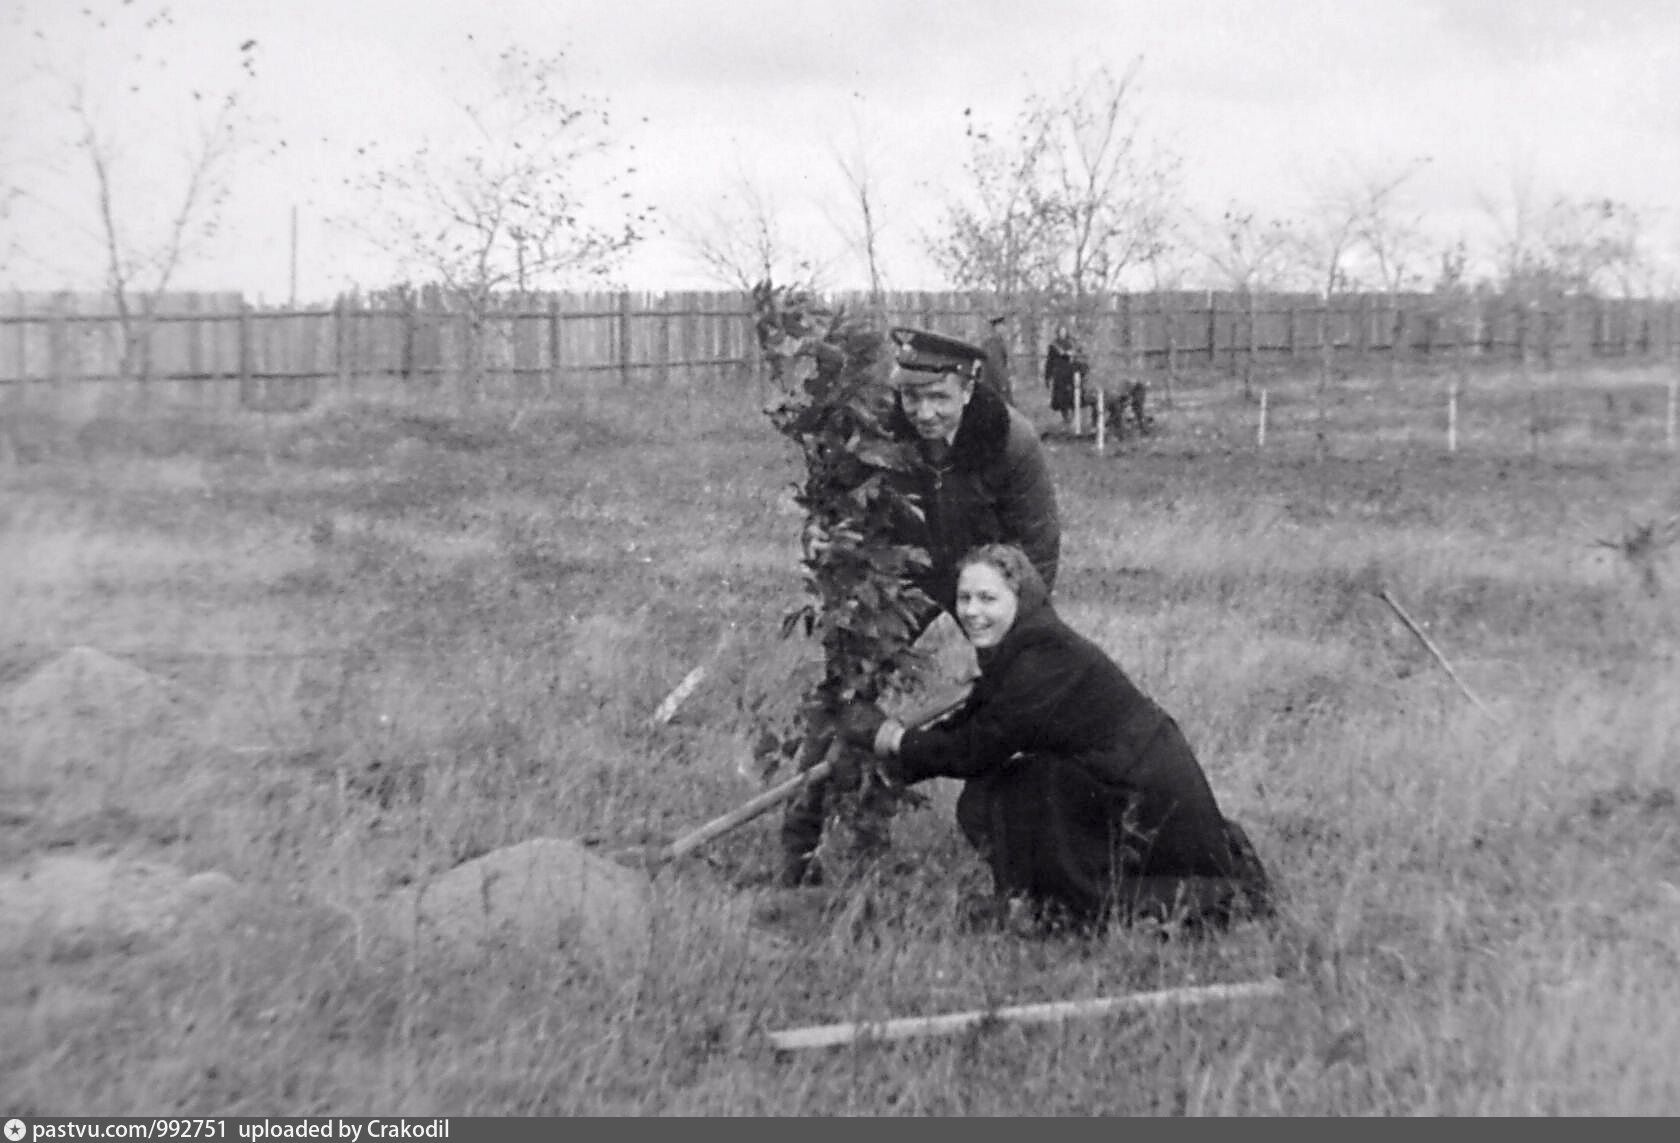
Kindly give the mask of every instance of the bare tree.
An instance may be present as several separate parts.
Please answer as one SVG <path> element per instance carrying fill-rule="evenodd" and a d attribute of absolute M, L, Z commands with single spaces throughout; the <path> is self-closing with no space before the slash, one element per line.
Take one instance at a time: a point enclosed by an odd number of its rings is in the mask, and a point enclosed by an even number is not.
<path fill-rule="evenodd" d="M 829 219 L 849 251 L 862 263 L 866 271 L 871 302 L 879 305 L 885 286 L 881 255 L 884 224 L 880 184 L 862 128 L 854 118 L 848 147 L 833 146 L 833 158 L 842 180 L 845 199 L 844 207 L 830 212 Z"/>
<path fill-rule="evenodd" d="M 1561 292 L 1575 296 L 1599 296 L 1615 293 L 1627 298 L 1635 294 L 1647 262 L 1642 246 L 1646 228 L 1643 212 L 1628 203 L 1608 198 L 1569 199 L 1561 197 L 1554 199 L 1541 218 L 1539 246 L 1545 267 Z"/>
<path fill-rule="evenodd" d="M 78 144 L 92 173 L 98 223 L 105 259 L 105 281 L 116 308 L 123 341 L 121 372 L 124 377 L 147 377 L 150 373 L 151 320 L 158 300 L 168 291 L 182 263 L 199 241 L 212 235 L 229 192 L 227 176 L 243 141 L 238 129 L 241 121 L 237 96 L 225 95 L 215 115 L 188 145 L 183 156 L 184 183 L 161 225 L 147 234 L 125 209 L 116 171 L 124 155 L 112 136 L 102 129 L 87 101 L 84 89 L 78 86 L 71 95 L 71 108 L 82 128 Z"/>
<path fill-rule="evenodd" d="M 710 202 L 673 221 L 674 229 L 693 262 L 715 281 L 731 289 L 747 291 L 760 281 L 813 285 L 823 272 L 809 253 L 788 236 L 784 222 L 785 213 L 772 191 L 749 171 L 737 153 L 733 174 L 721 193 Z"/>
<path fill-rule="evenodd" d="M 966 178 L 956 198 L 948 204 L 940 230 L 926 239 L 927 252 L 960 288 L 990 290 L 1007 304 L 1024 293 L 1049 291 L 1053 282 L 1056 250 L 1056 214 L 1047 195 L 1048 130 L 1042 119 L 1026 111 L 1017 118 L 1011 138 L 1001 140 L 975 120 L 971 109 L 964 109 L 965 133 L 970 149 Z"/>
<path fill-rule="evenodd" d="M 967 186 L 948 208 L 941 229 L 928 244 L 931 255 L 959 286 L 994 290 L 1007 301 L 1024 292 L 1042 293 L 1080 316 L 1096 296 L 1119 288 L 1131 272 L 1146 274 L 1161 261 L 1171 230 L 1171 206 L 1180 171 L 1177 159 L 1145 138 L 1135 101 L 1136 66 L 1120 75 L 1106 68 L 1076 75 L 1060 92 L 1029 97 L 1007 138 L 999 139 L 965 113 L 970 150 Z"/>
<path fill-rule="evenodd" d="M 238 160 L 259 144 L 259 124 L 245 109 L 245 88 L 256 72 L 258 45 L 254 39 L 226 46 L 226 86 L 218 90 L 196 89 L 177 83 L 169 73 L 178 47 L 170 37 L 175 24 L 169 6 L 93 2 L 78 10 L 84 47 L 99 47 L 121 58 L 72 59 L 69 45 L 38 31 L 42 54 L 38 67 L 52 101 L 67 115 L 61 154 L 38 165 L 39 190 L 16 187 L 6 200 L 9 208 L 28 203 L 49 219 L 54 240 L 68 246 L 83 240 L 99 251 L 100 276 L 117 310 L 121 341 L 119 368 L 124 377 L 145 377 L 150 371 L 151 317 L 183 266 L 216 235 Z M 64 196 L 49 187 L 86 187 L 87 194 Z M 49 261 L 47 252 L 35 251 L 36 261 Z"/>
<path fill-rule="evenodd" d="M 1066 297 L 1076 313 L 1083 312 L 1087 298 L 1118 289 L 1129 272 L 1160 257 L 1168 234 L 1171 203 L 1178 186 L 1180 163 L 1176 157 L 1152 145 L 1143 135 L 1135 94 L 1137 64 L 1119 75 L 1105 67 L 1076 77 L 1064 91 L 1049 100 L 1035 99 L 1031 113 L 1041 124 L 1047 143 L 1048 200 L 1059 241 L 1052 289 Z"/>
<path fill-rule="evenodd" d="M 1648 282 L 1650 263 L 1645 250 L 1648 226 L 1646 213 L 1628 203 L 1606 197 L 1574 197 L 1542 194 L 1528 168 L 1515 168 L 1505 196 L 1481 196 L 1483 210 L 1492 224 L 1495 239 L 1497 291 L 1518 319 L 1519 358 L 1525 371 L 1534 352 L 1549 366 L 1559 347 L 1571 344 L 1570 326 L 1579 308 L 1574 299 L 1601 297 L 1614 292 L 1630 297 Z"/>
<path fill-rule="evenodd" d="M 1403 345 L 1408 342 L 1405 313 L 1399 304 L 1399 295 L 1409 288 L 1416 289 L 1424 283 L 1424 269 L 1429 251 L 1423 211 L 1406 193 L 1413 179 L 1430 162 L 1426 157 L 1401 164 L 1377 166 L 1350 164 L 1348 176 L 1336 201 L 1353 220 L 1354 253 L 1366 262 L 1365 280 L 1379 287 L 1385 295 L 1389 345 L 1388 364 L 1390 377 L 1397 375 Z"/>
<path fill-rule="evenodd" d="M 1378 284 L 1392 298 L 1407 288 L 1421 286 L 1430 250 L 1423 209 L 1405 195 L 1408 187 L 1430 160 L 1422 158 L 1394 167 L 1357 169 L 1346 197 L 1355 219 L 1354 233 L 1361 248 L 1370 257 Z"/>
<path fill-rule="evenodd" d="M 1261 292 L 1276 288 L 1289 272 L 1298 244 L 1298 235 L 1281 220 L 1263 216 L 1250 209 L 1232 203 L 1216 221 L 1202 225 L 1196 244 L 1214 274 L 1242 297 L 1250 351 L 1244 355 L 1242 376 L 1244 397 L 1252 396 L 1252 372 L 1256 354 L 1257 300 Z"/>
<path fill-rule="evenodd" d="M 1303 282 L 1320 298 L 1315 329 L 1319 363 L 1315 400 L 1317 425 L 1316 450 L 1321 459 L 1329 450 L 1328 400 L 1334 369 L 1337 335 L 1333 322 L 1337 297 L 1349 291 L 1356 283 L 1348 265 L 1358 246 L 1361 198 L 1357 183 L 1351 184 L 1345 180 L 1333 180 L 1314 188 L 1306 215 L 1296 226 L 1296 260 Z"/>
<path fill-rule="evenodd" d="M 605 279 L 642 235 L 651 215 L 623 185 L 636 168 L 622 155 L 605 102 L 565 91 L 564 54 L 536 55 L 512 46 L 489 59 L 470 53 L 488 75 L 487 96 L 458 102 L 458 130 L 428 137 L 413 150 L 377 164 L 355 183 L 375 204 L 344 222 L 390 254 L 414 280 L 438 282 L 467 318 L 467 358 L 463 372 L 464 396 L 472 396 L 482 383 L 486 361 L 486 318 L 499 298 L 576 282 Z"/>
<path fill-rule="evenodd" d="M 1247 294 L 1278 288 L 1289 274 L 1297 245 L 1297 236 L 1283 220 L 1263 215 L 1250 208 L 1232 202 L 1217 219 L 1200 225 L 1193 243 L 1216 277 L 1232 289 Z"/>
<path fill-rule="evenodd" d="M 1493 263 L 1498 289 L 1513 297 L 1522 292 L 1534 277 L 1534 268 L 1544 262 L 1540 243 L 1541 221 L 1544 208 L 1531 169 L 1524 165 L 1512 167 L 1504 194 L 1478 193 L 1478 201 L 1493 230 Z"/>

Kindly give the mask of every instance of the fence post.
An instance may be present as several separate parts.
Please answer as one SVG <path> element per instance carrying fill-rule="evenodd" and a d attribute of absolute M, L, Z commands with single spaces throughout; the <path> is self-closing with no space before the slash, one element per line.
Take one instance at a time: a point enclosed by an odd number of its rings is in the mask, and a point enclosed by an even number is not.
<path fill-rule="evenodd" d="M 68 372 L 63 361 L 67 339 L 67 324 L 62 302 L 55 302 L 51 312 L 49 330 L 49 352 L 48 375 L 56 392 L 62 392 L 66 386 Z M 20 372 L 18 380 L 21 389 L 24 378 Z"/>
<path fill-rule="evenodd" d="M 631 361 L 632 343 L 631 338 L 630 295 L 628 291 L 621 291 L 619 295 L 619 313 L 617 339 L 621 383 L 627 386 L 631 380 Z"/>
<path fill-rule="evenodd" d="M 1246 288 L 1245 296 L 1246 349 L 1242 366 L 1243 391 L 1246 397 L 1251 394 L 1253 373 L 1257 351 L 1257 301 L 1255 291 L 1251 288 Z"/>
<path fill-rule="evenodd" d="M 239 402 L 241 407 L 251 407 L 254 403 L 252 369 L 250 305 L 241 298 L 238 315 Z"/>
<path fill-rule="evenodd" d="M 1164 329 L 1166 370 L 1165 381 L 1164 404 L 1166 408 L 1173 408 L 1173 385 L 1177 367 L 1176 307 L 1167 307 L 1161 301 L 1159 292 L 1156 293 L 1157 309 L 1161 315 Z"/>
<path fill-rule="evenodd" d="M 28 377 L 28 323 L 20 320 L 14 327 L 17 332 L 14 344 L 16 355 L 16 376 L 19 387 L 17 391 L 21 394 Z M 14 315 L 20 318 L 25 316 L 25 298 L 22 290 L 16 290 L 13 295 L 14 301 L 11 308 Z"/>
<path fill-rule="evenodd" d="M 1209 290 L 1207 294 L 1207 346 L 1208 362 L 1210 373 L 1216 369 L 1218 361 L 1217 324 L 1217 303 L 1215 291 Z"/>
<path fill-rule="evenodd" d="M 671 380 L 670 363 L 671 333 L 670 294 L 662 294 L 658 302 L 659 316 L 659 383 L 662 388 L 668 388 Z"/>
<path fill-rule="evenodd" d="M 346 301 L 342 294 L 335 301 L 333 311 L 333 370 L 336 382 L 341 394 L 347 393 L 350 371 L 346 341 L 348 333 L 348 317 Z"/>
<path fill-rule="evenodd" d="M 1328 400 L 1331 369 L 1332 351 L 1329 327 L 1331 296 L 1327 291 L 1321 299 L 1317 311 L 1317 336 L 1319 356 L 1319 375 L 1317 387 L 1317 422 L 1316 449 L 1319 459 L 1323 459 L 1328 447 Z"/>
<path fill-rule="evenodd" d="M 1532 456 L 1539 452 L 1540 417 L 1540 405 L 1538 389 L 1538 381 L 1531 364 L 1529 347 L 1532 318 L 1535 308 L 1532 304 L 1523 304 L 1522 321 L 1519 339 L 1519 370 L 1528 398 L 1530 412 L 1529 425 L 1529 450 Z"/>
<path fill-rule="evenodd" d="M 1121 292 L 1117 299 L 1119 312 L 1116 318 L 1120 327 L 1117 339 L 1122 358 L 1125 362 L 1125 370 L 1131 370 L 1135 355 L 1134 332 L 1132 325 L 1132 304 L 1130 292 Z"/>
<path fill-rule="evenodd" d="M 1140 307 L 1128 307 L 1127 326 L 1127 340 L 1130 351 L 1130 369 L 1134 376 L 1141 377 L 1147 368 L 1147 328 Z"/>
<path fill-rule="evenodd" d="M 197 389 L 201 399 L 205 389 L 201 357 L 201 337 L 202 323 L 195 319 L 202 309 L 200 295 L 193 293 L 184 299 L 186 312 L 194 316 L 194 320 L 184 323 L 186 327 L 185 338 L 187 345 L 187 360 L 188 372 L 197 384 Z"/>
<path fill-rule="evenodd" d="M 1466 371 L 1469 330 L 1465 307 L 1468 303 L 1458 300 L 1455 309 L 1455 327 L 1453 372 L 1448 381 L 1447 436 L 1447 452 L 1456 453 L 1457 435 L 1458 398 L 1462 380 Z"/>
<path fill-rule="evenodd" d="M 548 308 L 548 321 L 549 393 L 550 397 L 557 397 L 560 391 L 561 377 L 561 310 L 558 296 L 551 296 Z"/>
<path fill-rule="evenodd" d="M 1669 451 L 1676 451 L 1677 444 L 1677 420 L 1680 420 L 1680 357 L 1671 362 L 1673 367 L 1668 381 L 1665 438 Z"/>
<path fill-rule="evenodd" d="M 402 315 L 401 343 L 399 349 L 400 375 L 405 383 L 411 381 L 414 369 L 415 342 L 415 326 L 417 298 L 411 293 L 405 296 Z"/>

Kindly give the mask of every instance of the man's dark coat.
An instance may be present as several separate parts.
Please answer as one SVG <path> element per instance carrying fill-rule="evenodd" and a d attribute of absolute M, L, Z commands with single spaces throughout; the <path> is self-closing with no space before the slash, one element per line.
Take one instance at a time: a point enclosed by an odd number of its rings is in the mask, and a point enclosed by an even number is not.
<path fill-rule="evenodd" d="M 1001 333 L 994 331 L 981 343 L 986 355 L 980 380 L 983 384 L 987 384 L 1009 404 L 1014 405 L 1013 383 L 1010 373 L 1007 342 Z"/>

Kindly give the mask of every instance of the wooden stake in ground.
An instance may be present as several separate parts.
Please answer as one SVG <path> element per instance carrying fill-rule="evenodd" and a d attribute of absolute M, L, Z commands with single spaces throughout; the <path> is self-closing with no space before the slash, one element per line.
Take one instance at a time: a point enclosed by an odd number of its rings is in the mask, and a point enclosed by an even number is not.
<path fill-rule="evenodd" d="M 1665 433 L 1666 446 L 1672 451 L 1677 448 L 1677 424 L 1680 424 L 1680 373 L 1669 379 Z"/>
<path fill-rule="evenodd" d="M 668 723 L 679 708 L 702 682 L 706 674 L 706 664 L 702 663 L 691 670 L 658 706 L 653 716 L 653 722 L 659 726 Z"/>
<path fill-rule="evenodd" d="M 1269 389 L 1262 388 L 1260 395 L 1259 419 L 1257 433 L 1257 448 L 1264 449 L 1267 427 Z"/>
<path fill-rule="evenodd" d="M 718 640 L 704 661 L 694 667 L 664 699 L 655 710 L 652 720 L 655 725 L 664 725 L 670 721 L 684 702 L 689 698 L 704 680 L 708 672 L 709 664 L 719 659 L 727 648 L 731 638 L 731 632 L 726 631 Z"/>
<path fill-rule="evenodd" d="M 1429 637 L 1385 588 L 1379 595 L 1435 659 L 1461 691 L 1482 713 L 1495 721 L 1500 721 L 1492 710 L 1465 684 L 1456 671 Z"/>
<path fill-rule="evenodd" d="M 930 1016 L 813 1026 L 769 1032 L 773 1046 L 781 1050 L 833 1047 L 858 1042 L 893 1040 L 960 1033 L 991 1023 L 1057 1023 L 1071 1018 L 1100 1016 L 1125 1011 L 1142 1011 L 1224 1000 L 1247 999 L 1280 995 L 1284 989 L 1284 981 L 1275 978 L 1252 982 L 1188 987 L 1113 997 L 1044 1003 Z"/>

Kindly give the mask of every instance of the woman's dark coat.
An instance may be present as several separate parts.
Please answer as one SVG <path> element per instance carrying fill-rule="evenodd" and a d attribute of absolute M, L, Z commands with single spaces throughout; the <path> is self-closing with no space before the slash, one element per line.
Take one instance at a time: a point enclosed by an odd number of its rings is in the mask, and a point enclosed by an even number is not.
<path fill-rule="evenodd" d="M 1053 411 L 1060 413 L 1072 412 L 1075 405 L 1075 376 L 1086 369 L 1086 365 L 1075 341 L 1069 338 L 1053 340 L 1048 347 L 1044 367 L 1044 379 L 1051 389 L 1051 406 Z"/>
<path fill-rule="evenodd" d="M 933 566 L 916 583 L 946 611 L 954 606 L 957 561 L 975 546 L 999 541 L 1021 547 L 1049 586 L 1053 586 L 1058 571 L 1061 535 L 1057 497 L 1035 425 L 988 386 L 976 384 L 948 454 L 913 473 L 899 475 L 899 487 L 910 494 L 921 510 L 921 519 L 907 517 L 899 522 L 897 542 L 925 547 Z M 900 408 L 889 418 L 888 429 L 897 439 L 914 440 L 918 433 Z"/>
<path fill-rule="evenodd" d="M 1142 692 L 1101 649 L 1063 624 L 1049 603 L 1023 604 L 1022 612 L 999 646 L 980 652 L 982 673 L 966 706 L 946 725 L 904 733 L 896 766 L 906 784 L 938 776 L 965 780 L 958 804 L 958 824 L 992 869 L 996 891 L 1002 896 L 1024 896 L 1082 923 L 1101 920 L 1114 910 L 1122 917 L 1180 915 L 1221 924 L 1245 912 L 1264 911 L 1269 894 L 1265 874 L 1241 830 L 1225 820 L 1199 764 L 1174 719 Z"/>

